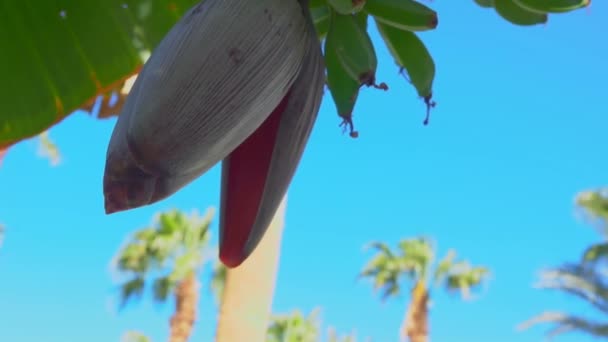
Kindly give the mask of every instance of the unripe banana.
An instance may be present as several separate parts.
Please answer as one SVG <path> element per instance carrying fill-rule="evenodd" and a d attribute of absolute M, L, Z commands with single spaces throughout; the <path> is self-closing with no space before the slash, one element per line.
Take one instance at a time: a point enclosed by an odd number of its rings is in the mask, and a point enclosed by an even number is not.
<path fill-rule="evenodd" d="M 317 37 L 321 40 L 326 36 L 329 28 L 330 18 L 330 9 L 326 6 L 321 6 L 319 7 L 315 7 L 310 10 L 317 35 Z"/>
<path fill-rule="evenodd" d="M 327 0 L 327 3 L 337 12 L 344 15 L 353 14 L 358 12 L 362 10 L 365 5 L 366 0 Z"/>
<path fill-rule="evenodd" d="M 563 13 L 572 11 L 589 6 L 592 0 L 513 0 L 515 3 L 523 8 L 533 12 L 544 14 L 545 13 Z"/>
<path fill-rule="evenodd" d="M 492 0 L 473 0 L 481 7 L 486 8 L 490 8 L 494 7 L 494 1 Z"/>
<path fill-rule="evenodd" d="M 327 1 L 325 0 L 309 0 L 308 2 L 308 6 L 311 10 L 312 9 L 316 7 L 325 6 L 327 5 Z"/>
<path fill-rule="evenodd" d="M 525 9 L 515 3 L 514 0 L 494 0 L 494 7 L 496 12 L 502 17 L 513 24 L 521 26 L 529 26 L 546 23 L 549 17 L 545 14 L 536 13 Z"/>
<path fill-rule="evenodd" d="M 325 48 L 334 50 L 339 61 L 345 70 L 353 79 L 358 80 L 361 85 L 366 85 L 370 86 L 375 84 L 375 76 L 377 65 L 377 58 L 373 44 L 366 30 L 362 28 L 353 15 L 342 15 L 335 12 L 331 11 L 330 27 L 327 35 Z"/>
<path fill-rule="evenodd" d="M 220 225 L 220 258 L 227 267 L 235 267 L 242 263 L 254 250 L 262 238 L 282 200 L 294 175 L 317 116 L 321 102 L 324 82 L 324 65 L 319 43 L 316 36 L 312 20 L 306 9 L 308 35 L 305 39 L 306 55 L 301 71 L 285 97 L 273 112 L 260 127 L 222 162 L 222 187 Z"/>
<path fill-rule="evenodd" d="M 403 30 L 416 31 L 421 31 L 430 30 L 436 28 L 438 24 L 438 20 L 437 13 L 428 7 L 414 0 L 368 0 L 365 7 L 365 11 L 374 16 L 374 19 L 381 22 L 398 28 Z"/>
<path fill-rule="evenodd" d="M 422 41 L 413 32 L 401 30 L 378 21 L 376 21 L 377 28 L 387 47 L 398 65 L 406 69 L 411 83 L 416 89 L 419 96 L 423 98 L 427 107 L 427 114 L 424 122 L 428 124 L 428 119 L 430 110 L 434 105 L 432 98 L 432 90 L 435 73 L 435 64 L 431 55 Z"/>
<path fill-rule="evenodd" d="M 327 82 L 330 92 L 335 104 L 338 114 L 343 120 L 342 125 L 349 129 L 351 137 L 356 137 L 357 133 L 354 129 L 352 115 L 358 96 L 360 88 L 360 83 L 349 75 L 340 62 L 337 53 L 333 47 L 335 37 L 328 36 L 325 42 L 324 54 L 324 59 L 327 72 Z"/>
<path fill-rule="evenodd" d="M 259 127 L 284 97 L 299 73 L 306 49 L 307 25 L 301 5 L 295 0 L 206 0 L 190 9 L 170 31 L 155 49 L 140 73 L 118 119 L 108 147 L 104 177 L 105 212 L 110 213 L 138 207 L 156 202 L 174 193 L 223 159 Z"/>

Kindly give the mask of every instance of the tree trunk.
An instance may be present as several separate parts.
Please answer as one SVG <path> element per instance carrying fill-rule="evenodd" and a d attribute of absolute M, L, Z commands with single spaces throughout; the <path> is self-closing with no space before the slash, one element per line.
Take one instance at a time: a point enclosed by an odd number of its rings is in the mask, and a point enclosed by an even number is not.
<path fill-rule="evenodd" d="M 227 270 L 225 286 L 220 311 L 216 338 L 216 342 L 265 342 L 274 292 L 279 260 L 281 239 L 284 226 L 284 221 L 286 202 L 286 196 L 282 202 L 259 245 L 245 262 L 236 268 Z"/>
<path fill-rule="evenodd" d="M 176 299 L 176 307 L 175 312 L 170 321 L 170 333 L 169 342 L 187 342 L 192 332 L 195 321 L 196 321 L 199 290 L 200 285 L 195 272 L 192 272 L 179 283 L 175 291 Z"/>
<path fill-rule="evenodd" d="M 401 340 L 404 341 L 408 340 L 411 342 L 429 342 L 428 304 L 429 297 L 427 288 L 424 280 L 420 280 L 415 285 L 411 293 L 411 301 L 406 312 L 401 331 Z"/>

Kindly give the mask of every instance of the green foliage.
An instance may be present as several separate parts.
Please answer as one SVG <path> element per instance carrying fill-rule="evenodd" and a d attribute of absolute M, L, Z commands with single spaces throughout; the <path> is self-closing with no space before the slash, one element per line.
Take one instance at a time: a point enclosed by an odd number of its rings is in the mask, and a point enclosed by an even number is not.
<path fill-rule="evenodd" d="M 0 7 L 0 38 L 3 42 L 3 52 L 0 56 L 0 72 L 3 76 L 3 86 L 0 96 L 2 106 L 0 133 L 0 147 L 9 145 L 21 139 L 37 135 L 75 110 L 92 103 L 97 96 L 119 89 L 126 79 L 139 70 L 145 57 L 159 42 L 185 11 L 197 1 L 193 0 L 122 0 L 88 1 L 70 0 L 58 2 L 52 1 L 35 2 L 29 1 L 4 1 Z"/>
<path fill-rule="evenodd" d="M 320 322 L 318 317 L 321 310 L 317 308 L 310 313 L 306 318 L 298 309 L 289 314 L 280 315 L 276 315 L 271 318 L 271 322 L 267 332 L 266 342 L 317 342 L 319 335 Z"/>
<path fill-rule="evenodd" d="M 277 315 L 273 315 L 267 331 L 266 342 L 321 342 L 322 338 L 321 329 L 320 308 L 315 308 L 310 312 L 308 316 L 304 316 L 299 310 L 295 310 L 287 314 Z M 356 337 L 354 333 L 346 335 L 339 335 L 334 328 L 329 327 L 327 333 L 327 342 L 357 342 Z"/>
<path fill-rule="evenodd" d="M 214 264 L 211 276 L 210 284 L 210 288 L 218 306 L 222 301 L 226 280 L 228 270 L 226 266 L 217 259 Z"/>
<path fill-rule="evenodd" d="M 593 265 L 584 263 L 576 264 L 569 263 L 561 266 L 543 271 L 540 276 L 540 280 L 537 284 L 537 288 L 555 290 L 564 293 L 572 297 L 586 302 L 605 318 L 608 313 L 608 281 L 605 268 L 598 268 Z M 537 324 L 551 324 L 552 328 L 546 333 L 549 338 L 568 332 L 577 331 L 597 337 L 608 337 L 608 318 L 598 322 L 591 317 L 591 313 L 587 312 L 587 317 L 555 311 L 549 311 L 540 314 L 519 325 L 519 329 L 526 329 Z"/>
<path fill-rule="evenodd" d="M 576 199 L 576 203 L 586 217 L 591 219 L 598 224 L 599 230 L 602 234 L 603 241 L 593 244 L 584 251 L 581 259 L 576 263 L 566 263 L 558 267 L 543 270 L 540 274 L 537 287 L 541 289 L 557 291 L 588 304 L 598 315 L 587 312 L 583 315 L 552 311 L 542 313 L 521 324 L 518 328 L 523 329 L 540 324 L 549 324 L 553 327 L 547 332 L 548 339 L 564 333 L 576 331 L 597 337 L 608 338 L 608 265 L 605 261 L 608 254 L 608 193 L 605 189 L 581 192 Z M 602 321 L 593 317 L 605 317 Z"/>
<path fill-rule="evenodd" d="M 54 166 L 58 165 L 60 163 L 61 157 L 59 150 L 56 144 L 50 139 L 48 131 L 40 133 L 39 138 L 40 142 L 39 147 L 38 154 L 48 159 L 51 165 Z"/>
<path fill-rule="evenodd" d="M 432 241 L 426 238 L 413 238 L 400 241 L 395 252 L 390 249 L 388 245 L 380 242 L 371 243 L 367 249 L 374 249 L 376 253 L 364 267 L 359 277 L 372 278 L 374 289 L 381 291 L 382 300 L 401 294 L 401 279 L 405 278 L 412 286 L 420 282 L 429 283 L 431 275 L 434 286 L 443 286 L 449 291 L 460 291 L 464 299 L 469 299 L 471 290 L 482 284 L 489 274 L 489 270 L 484 267 L 475 267 L 465 260 L 455 261 L 456 255 L 455 251 L 451 250 L 434 266 L 435 251 Z"/>
<path fill-rule="evenodd" d="M 152 340 L 142 333 L 137 331 L 129 331 L 122 335 L 121 342 L 151 342 Z"/>
<path fill-rule="evenodd" d="M 154 226 L 136 231 L 129 240 L 127 244 L 120 249 L 117 256 L 116 267 L 119 272 L 126 276 L 126 280 L 122 283 L 120 292 L 121 306 L 125 305 L 130 299 L 137 299 L 141 297 L 149 277 L 153 277 L 152 284 L 153 298 L 159 302 L 164 302 L 175 288 L 178 283 L 192 272 L 196 272 L 203 264 L 205 260 L 204 253 L 209 241 L 209 227 L 213 213 L 211 208 L 204 217 L 199 217 L 196 213 L 189 217 L 177 210 L 168 211 L 159 215 Z"/>
<path fill-rule="evenodd" d="M 5 85 L 0 94 L 3 110 L 0 114 L 0 149 L 42 132 L 79 108 L 90 108 L 100 95 L 107 101 L 109 94 L 116 94 L 130 77 L 139 71 L 143 62 L 170 29 L 190 7 L 200 1 L 192 0 L 130 0 L 39 2 L 23 1 L 4 2 L 0 7 L 0 39 L 5 42 L 3 52 L 0 56 L 0 71 Z M 395 32 L 387 43 L 390 47 L 399 68 L 407 70 L 414 87 L 423 98 L 428 111 L 431 107 L 432 82 L 435 76 L 426 63 L 421 67 L 411 67 L 417 63 L 405 61 L 397 51 L 407 51 L 408 40 L 398 37 L 411 35 L 415 31 L 436 29 L 438 21 L 436 12 L 421 2 L 410 0 L 374 0 L 360 1 L 338 0 L 314 0 L 309 2 L 319 38 L 323 38 L 332 25 L 331 13 L 346 16 L 356 13 L 357 17 L 366 20 L 368 16 Z M 329 85 L 339 116 L 352 115 L 357 99 L 358 90 L 351 90 L 351 82 L 330 82 Z M 589 1 L 561 0 L 549 10 L 556 12 L 566 12 L 587 6 Z M 529 24 L 528 17 L 543 17 L 547 16 L 515 6 L 517 15 L 508 17 L 511 22 Z M 521 6 L 505 0 L 498 1 L 476 0 L 482 7 L 494 6 L 505 17 L 502 4 Z M 332 69 L 341 67 L 334 63 L 327 63 L 328 76 L 333 73 Z M 529 7 L 538 1 L 520 0 Z M 100 116 L 107 117 L 104 104 Z M 344 44 L 351 45 L 350 37 L 345 38 Z M 427 50 L 421 41 L 415 44 L 422 44 L 420 51 Z"/>

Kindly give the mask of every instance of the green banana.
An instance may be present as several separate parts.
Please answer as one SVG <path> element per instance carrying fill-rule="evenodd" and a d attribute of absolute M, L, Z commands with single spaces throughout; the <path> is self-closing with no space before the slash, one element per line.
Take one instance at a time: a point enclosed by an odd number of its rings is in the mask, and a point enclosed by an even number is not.
<path fill-rule="evenodd" d="M 486 8 L 490 8 L 494 7 L 494 1 L 492 0 L 473 0 L 481 7 Z"/>
<path fill-rule="evenodd" d="M 414 31 L 421 31 L 430 30 L 436 28 L 438 24 L 438 20 L 437 13 L 428 7 L 414 0 L 368 0 L 365 7 L 365 11 L 372 15 L 376 20 L 403 30 Z"/>
<path fill-rule="evenodd" d="M 527 10 L 534 12 L 543 14 L 546 13 L 561 13 L 568 12 L 589 6 L 592 0 L 513 0 L 516 4 Z"/>
<path fill-rule="evenodd" d="M 365 5 L 366 1 L 364 0 L 327 0 L 327 3 L 337 12 L 341 14 L 346 15 L 356 13 L 362 10 Z"/>
<path fill-rule="evenodd" d="M 428 123 L 431 108 L 435 105 L 432 99 L 433 92 L 432 90 L 435 73 L 435 64 L 431 55 L 422 41 L 412 32 L 398 29 L 389 25 L 376 21 L 377 28 L 387 47 L 398 65 L 406 70 L 409 77 L 409 80 L 416 89 L 419 96 L 423 98 L 427 107 L 427 114 L 424 123 Z"/>
<path fill-rule="evenodd" d="M 327 5 L 327 4 L 326 0 L 309 0 L 308 3 L 308 7 L 312 10 L 313 8 Z"/>
<path fill-rule="evenodd" d="M 317 36 L 320 40 L 324 38 L 327 34 L 329 28 L 330 18 L 330 9 L 326 6 L 321 6 L 319 7 L 315 7 L 310 10 L 312 16 L 315 29 Z"/>
<path fill-rule="evenodd" d="M 532 12 L 521 7 L 514 2 L 514 0 L 494 0 L 494 7 L 496 11 L 501 17 L 515 25 L 524 26 L 529 26 L 546 23 L 548 19 L 548 15 Z"/>
<path fill-rule="evenodd" d="M 363 30 L 366 32 L 367 32 L 368 24 L 368 17 L 369 15 L 365 12 L 362 11 L 354 15 L 355 19 L 355 20 L 361 28 Z"/>
<path fill-rule="evenodd" d="M 327 82 L 330 92 L 335 104 L 338 115 L 343 119 L 342 126 L 348 126 L 349 131 L 351 137 L 355 137 L 358 135 L 354 128 L 352 118 L 352 114 L 358 97 L 360 86 L 359 82 L 351 77 L 341 64 L 335 50 L 332 46 L 334 37 L 328 35 L 325 44 L 324 50 L 325 54 L 324 58 L 327 75 Z"/>
<path fill-rule="evenodd" d="M 345 70 L 353 79 L 358 81 L 362 85 L 371 86 L 375 84 L 375 75 L 377 67 L 377 58 L 372 41 L 366 31 L 361 26 L 354 15 L 342 15 L 332 10 L 329 29 L 327 36 L 327 40 L 326 49 L 334 49 L 339 61 Z"/>

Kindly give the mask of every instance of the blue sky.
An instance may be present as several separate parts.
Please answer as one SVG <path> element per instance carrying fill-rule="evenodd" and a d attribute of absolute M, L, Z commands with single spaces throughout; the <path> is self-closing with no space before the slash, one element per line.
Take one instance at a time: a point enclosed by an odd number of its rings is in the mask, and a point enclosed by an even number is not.
<path fill-rule="evenodd" d="M 289 193 L 287 221 L 273 310 L 281 313 L 298 307 L 306 312 L 321 305 L 323 321 L 344 332 L 355 329 L 361 337 L 372 337 L 375 342 L 395 341 L 408 299 L 406 294 L 383 305 L 367 283 L 354 278 L 369 256 L 361 247 L 374 239 L 394 244 L 400 239 L 425 234 L 437 239 L 441 255 L 450 247 L 473 262 L 491 267 L 494 276 L 476 301 L 464 302 L 436 290 L 431 315 L 431 340 L 441 342 L 529 342 L 542 340 L 543 327 L 517 333 L 515 325 L 546 308 L 584 312 L 588 309 L 561 295 L 532 289 L 537 270 L 576 258 L 586 245 L 598 238 L 594 230 L 576 218 L 572 199 L 578 191 L 607 184 L 608 159 L 603 155 L 605 131 L 608 122 L 606 105 L 608 48 L 601 38 L 608 29 L 608 3 L 596 0 L 588 11 L 552 16 L 546 26 L 523 28 L 508 24 L 490 10 L 481 9 L 472 2 L 435 1 L 431 4 L 441 15 L 437 31 L 420 34 L 434 56 L 437 66 L 435 93 L 438 104 L 428 127 L 423 126 L 424 107 L 413 90 L 400 76 L 384 45 L 376 44 L 380 64 L 377 79 L 390 85 L 391 91 L 363 90 L 354 114 L 360 136 L 356 141 L 341 133 L 332 100 L 327 92 L 315 129 Z M 124 330 L 140 329 L 157 341 L 166 340 L 171 303 L 161 308 L 146 301 L 118 313 L 112 303 L 116 293 L 109 262 L 127 234 L 150 223 L 155 212 L 172 208 L 204 210 L 219 203 L 219 167 L 215 168 L 175 195 L 155 205 L 108 216 L 103 213 L 102 180 L 105 152 L 115 120 L 98 121 L 79 112 L 52 129 L 51 136 L 61 149 L 63 159 L 59 167 L 50 167 L 48 161 L 36 156 L 37 141 L 24 141 L 9 151 L 0 170 L 0 220 L 8 229 L 0 254 L 0 341 L 23 342 L 118 341 Z M 215 330 L 216 309 L 207 289 L 208 270 L 204 271 L 200 318 L 192 341 L 211 341 Z M 592 341 L 580 335 L 565 335 L 559 342 Z M 381 42 L 374 28 L 371 36 L 376 43 Z M 213 222 L 214 243 L 217 237 L 217 222 Z"/>

